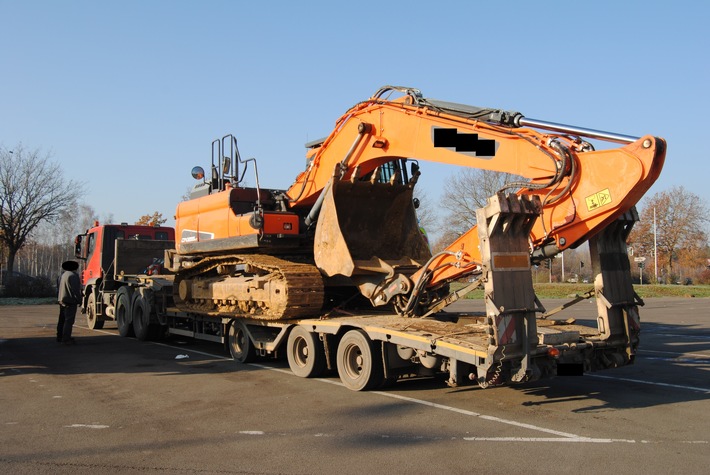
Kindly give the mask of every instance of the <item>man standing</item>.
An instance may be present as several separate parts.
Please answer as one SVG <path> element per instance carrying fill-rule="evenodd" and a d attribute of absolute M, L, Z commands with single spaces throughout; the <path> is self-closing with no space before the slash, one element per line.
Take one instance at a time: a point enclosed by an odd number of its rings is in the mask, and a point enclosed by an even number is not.
<path fill-rule="evenodd" d="M 71 336 L 76 314 L 78 304 L 81 302 L 81 285 L 79 276 L 76 272 L 80 266 L 77 261 L 66 261 L 62 264 L 62 268 L 65 272 L 61 276 L 58 287 L 58 300 L 60 307 L 60 311 L 59 320 L 57 328 L 57 340 L 66 345 L 75 344 L 75 340 Z"/>

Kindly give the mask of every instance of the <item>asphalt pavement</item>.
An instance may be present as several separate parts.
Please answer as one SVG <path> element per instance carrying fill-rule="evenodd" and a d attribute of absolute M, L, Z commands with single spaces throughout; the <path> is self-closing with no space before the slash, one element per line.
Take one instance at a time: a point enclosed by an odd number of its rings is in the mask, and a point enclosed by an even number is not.
<path fill-rule="evenodd" d="M 710 461 L 710 299 L 648 299 L 642 310 L 642 343 L 635 365 L 576 377 L 563 377 L 515 386 L 481 389 L 476 386 L 449 388 L 439 378 L 403 381 L 383 391 L 353 392 L 343 387 L 335 374 L 309 381 L 292 375 L 285 361 L 268 359 L 245 365 L 234 363 L 220 345 L 177 338 L 163 342 L 143 342 L 118 336 L 114 325 L 108 323 L 103 331 L 90 331 L 78 314 L 75 346 L 59 345 L 55 340 L 57 306 L 0 306 L 0 472 L 5 473 L 93 473 L 262 474 L 462 473 L 503 474 L 607 473 L 642 474 L 668 473 L 705 474 Z M 583 302 L 565 311 L 565 317 L 594 321 L 594 303 Z M 455 304 L 456 311 L 481 310 L 481 302 L 466 301 Z M 549 310 L 560 301 L 542 301 Z"/>

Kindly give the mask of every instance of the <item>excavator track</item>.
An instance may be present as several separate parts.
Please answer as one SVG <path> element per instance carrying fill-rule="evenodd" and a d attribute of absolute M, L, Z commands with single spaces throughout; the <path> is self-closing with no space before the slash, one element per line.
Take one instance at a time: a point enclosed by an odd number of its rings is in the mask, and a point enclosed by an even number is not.
<path fill-rule="evenodd" d="M 320 272 L 314 265 L 289 261 L 271 256 L 258 254 L 206 257 L 192 267 L 182 270 L 176 276 L 173 295 L 175 304 L 180 310 L 212 315 L 258 319 L 274 321 L 299 318 L 318 314 L 323 307 L 324 295 L 324 286 Z"/>

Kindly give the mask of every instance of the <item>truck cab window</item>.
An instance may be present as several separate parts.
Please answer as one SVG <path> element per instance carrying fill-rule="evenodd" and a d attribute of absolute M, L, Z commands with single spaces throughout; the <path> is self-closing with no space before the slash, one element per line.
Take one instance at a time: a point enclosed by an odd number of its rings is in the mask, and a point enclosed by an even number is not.
<path fill-rule="evenodd" d="M 95 241 L 96 233 L 92 233 L 88 235 L 87 246 L 87 260 L 90 260 L 93 254 L 95 247 Z"/>

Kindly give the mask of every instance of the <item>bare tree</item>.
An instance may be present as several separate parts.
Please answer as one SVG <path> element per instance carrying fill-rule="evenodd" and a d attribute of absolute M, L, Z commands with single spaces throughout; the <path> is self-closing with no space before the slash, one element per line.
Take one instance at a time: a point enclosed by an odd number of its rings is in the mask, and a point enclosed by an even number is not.
<path fill-rule="evenodd" d="M 446 212 L 443 222 L 447 224 L 442 231 L 442 236 L 433 246 L 434 250 L 440 250 L 446 247 L 461 234 L 476 225 L 476 209 L 486 206 L 488 197 L 503 189 L 510 183 L 520 181 L 520 177 L 502 172 L 467 168 L 460 171 L 450 177 L 446 183 L 446 190 L 443 194 L 441 201 L 441 206 Z"/>
<path fill-rule="evenodd" d="M 432 237 L 437 235 L 438 229 L 438 217 L 433 206 L 426 193 L 422 188 L 415 187 L 414 192 L 414 202 L 416 209 L 416 214 L 419 227 L 430 246 Z"/>
<path fill-rule="evenodd" d="M 44 222 L 37 226 L 23 247 L 17 253 L 15 257 L 15 270 L 33 276 L 43 276 L 49 278 L 50 282 L 55 282 L 60 272 L 61 262 L 74 257 L 74 237 L 91 227 L 97 219 L 94 209 L 86 204 L 80 204 L 74 212 L 62 212 L 54 223 Z"/>
<path fill-rule="evenodd" d="M 72 223 L 72 237 L 77 234 L 84 232 L 93 226 L 98 220 L 98 216 L 94 208 L 87 204 L 80 204 L 78 207 L 77 212 Z"/>
<path fill-rule="evenodd" d="M 193 186 L 188 186 L 185 190 L 185 191 L 181 196 L 179 200 L 181 201 L 179 202 L 188 201 L 191 199 L 191 193 L 193 190 Z"/>
<path fill-rule="evenodd" d="M 50 154 L 42 154 L 39 149 L 28 150 L 20 143 L 12 150 L 0 147 L 0 239 L 7 250 L 7 271 L 13 272 L 16 254 L 27 242 L 34 230 L 43 222 L 54 223 L 65 213 L 73 212 L 78 199 L 83 193 L 83 185 L 73 180 L 66 180 L 58 163 L 50 161 Z"/>
<path fill-rule="evenodd" d="M 708 205 L 696 195 L 686 190 L 681 186 L 676 186 L 669 190 L 657 193 L 648 199 L 640 213 L 640 220 L 633 229 L 629 239 L 636 254 L 646 257 L 652 256 L 654 248 L 654 208 L 656 215 L 656 248 L 660 266 L 665 269 L 666 280 L 674 276 L 674 264 L 682 261 L 699 260 L 702 265 L 708 243 L 708 236 L 703 230 L 708 221 Z"/>
<path fill-rule="evenodd" d="M 427 230 L 436 226 L 438 222 L 438 217 L 426 192 L 419 188 L 415 188 L 414 195 L 415 202 L 418 206 L 416 212 L 419 225 Z"/>

